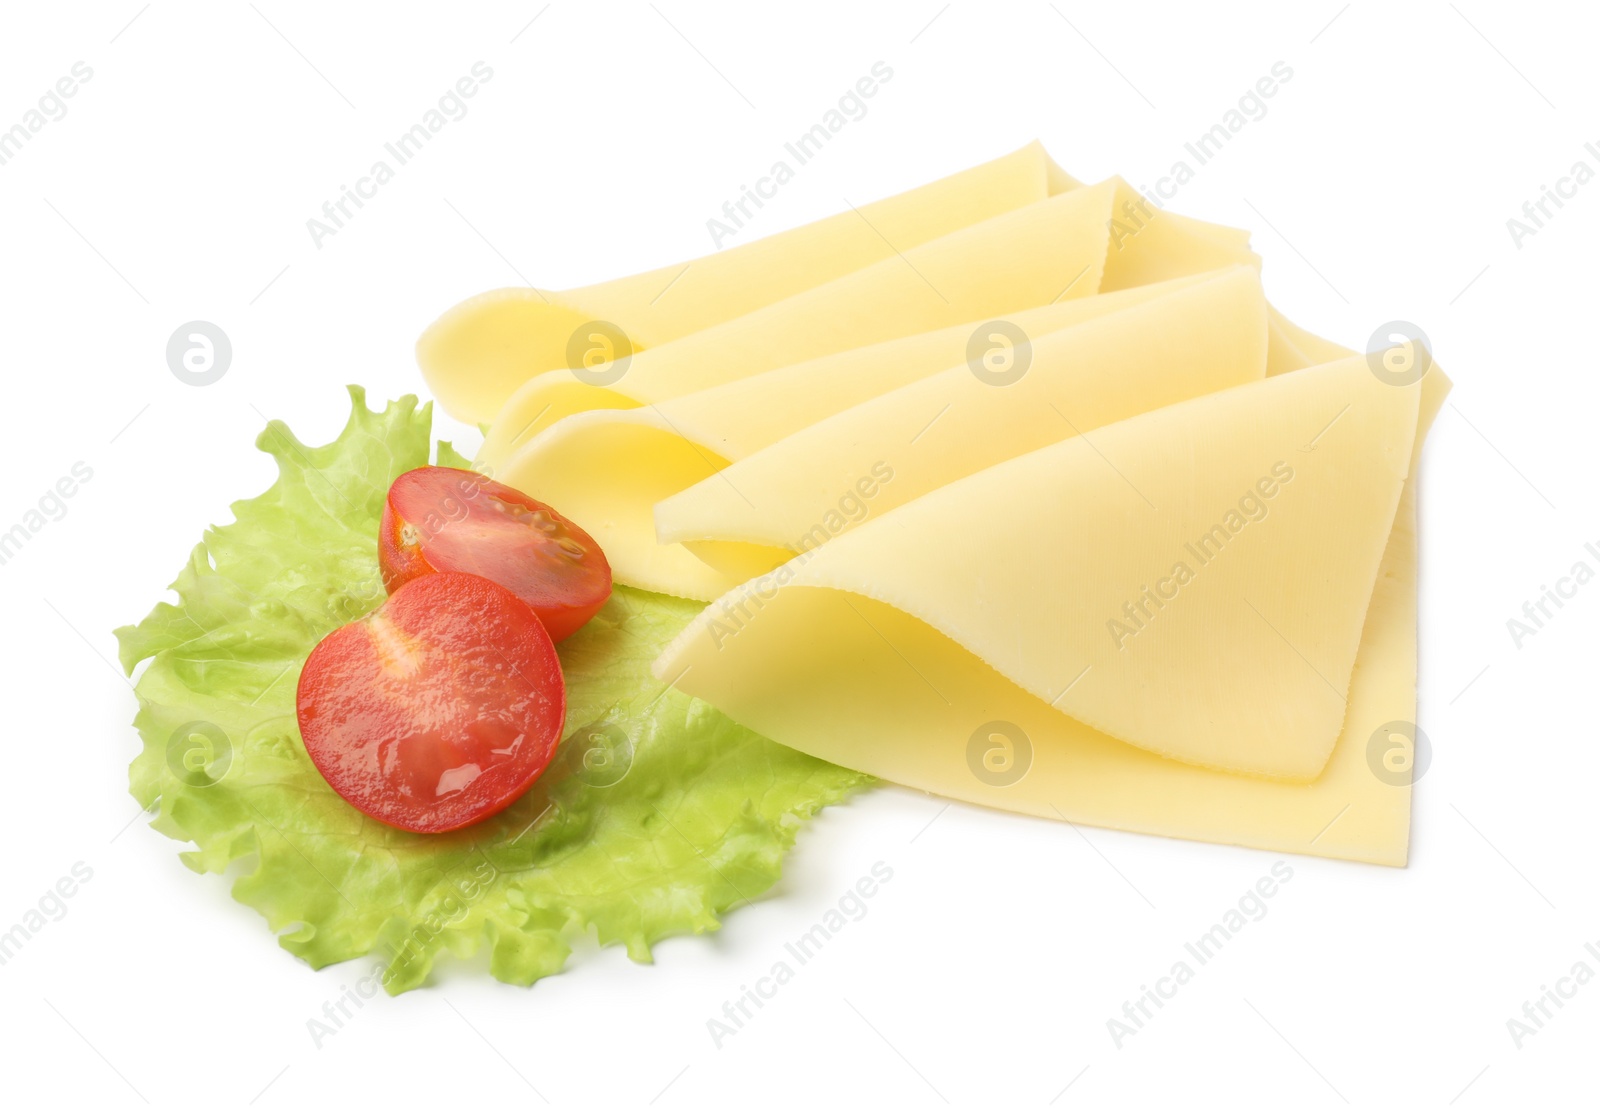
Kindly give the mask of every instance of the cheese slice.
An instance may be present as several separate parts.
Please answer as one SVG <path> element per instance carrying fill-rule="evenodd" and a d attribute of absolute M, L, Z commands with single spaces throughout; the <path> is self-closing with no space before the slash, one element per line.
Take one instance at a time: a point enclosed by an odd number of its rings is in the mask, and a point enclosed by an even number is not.
<path fill-rule="evenodd" d="M 1340 735 L 1321 774 L 1309 784 L 1222 772 L 1163 757 L 1100 733 L 1002 676 L 989 662 L 899 607 L 858 592 L 773 578 L 709 608 L 656 662 L 657 676 L 716 705 L 752 728 L 813 755 L 944 796 L 1040 816 L 1141 832 L 1393 865 L 1406 861 L 1410 799 L 1409 775 L 1375 771 L 1370 749 L 1389 745 L 1388 732 L 1416 720 L 1415 458 L 1449 383 L 1436 367 L 1423 378 L 1408 482 L 1397 506 L 1365 616 Z M 818 562 L 868 533 L 865 528 L 815 554 Z"/>
<path fill-rule="evenodd" d="M 708 426 L 737 434 L 744 415 L 764 425 L 839 404 L 882 373 L 856 357 L 839 361 L 866 372 L 854 379 L 839 378 L 837 364 L 810 363 L 811 376 L 786 369 L 720 388 L 711 402 L 702 393 L 627 413 L 592 412 L 570 416 L 515 456 L 500 478 L 560 507 L 602 545 L 618 582 L 706 601 L 790 558 L 792 549 L 830 537 L 862 520 L 998 461 L 1150 409 L 1262 377 L 1268 316 L 1258 277 L 1251 267 L 1236 268 L 1167 284 L 1164 296 L 1150 297 L 1137 290 L 1086 299 L 1085 306 L 1125 306 L 1107 314 L 1080 310 L 1081 322 L 1011 346 L 1003 333 L 997 345 L 1020 378 L 997 386 L 965 360 L 1016 320 L 962 326 L 967 341 L 954 353 L 951 339 L 915 347 L 916 355 L 942 350 L 959 362 L 811 424 L 724 470 L 720 450 L 728 437 L 706 437 Z M 906 363 L 878 362 L 895 374 L 907 372 Z M 657 537 L 657 520 L 678 532 Z"/>
<path fill-rule="evenodd" d="M 1151 412 L 990 467 L 870 521 L 723 598 L 701 618 L 697 641 L 725 640 L 727 607 L 779 582 L 779 594 L 842 591 L 886 602 L 941 631 L 1044 703 L 1118 739 L 1169 757 L 1217 769 L 1306 781 L 1320 772 L 1339 733 L 1361 625 L 1409 465 L 1422 387 L 1382 383 L 1360 357 L 1267 379 Z"/>
<path fill-rule="evenodd" d="M 515 391 L 494 418 L 480 461 L 494 468 L 562 418 L 587 409 L 630 408 L 696 392 L 796 362 L 974 320 L 982 320 L 1100 292 L 1108 267 L 1130 279 L 1145 275 L 1155 280 L 1246 264 L 1259 267 L 1259 259 L 1244 246 L 1202 224 L 1161 212 L 1143 230 L 1112 247 L 1113 214 L 1135 194 L 1119 178 L 1069 191 L 904 250 L 877 263 L 726 322 L 634 354 L 581 383 L 567 369 L 538 374 Z"/>
<path fill-rule="evenodd" d="M 979 335 L 1001 360 L 1001 372 L 963 362 L 814 423 L 655 506 L 660 542 L 733 541 L 800 550 L 822 543 L 876 516 L 997 463 L 1144 412 L 1262 378 L 1266 369 L 1268 313 L 1258 276 L 1250 267 L 1234 267 L 1108 316 L 1028 340 L 1012 320 L 984 324 Z"/>
<path fill-rule="evenodd" d="M 558 292 L 524 287 L 494 290 L 460 303 L 441 316 L 417 341 L 417 359 L 430 389 L 450 414 L 468 422 L 488 422 L 517 387 L 539 372 L 568 367 L 568 345 L 576 330 L 595 321 L 608 321 L 625 334 L 634 350 L 656 346 L 749 312 L 974 223 L 1078 187 L 1035 142 L 1011 154 L 873 204 L 697 259 L 595 285 Z"/>
<path fill-rule="evenodd" d="M 1300 328 L 1269 305 L 1269 352 L 1267 374 L 1271 376 L 1349 357 L 1356 352 Z"/>
<path fill-rule="evenodd" d="M 539 436 L 537 444 L 515 454 L 516 464 L 508 468 L 497 444 L 515 440 L 511 432 L 497 440 L 494 430 L 479 455 L 478 466 L 560 505 L 600 540 L 621 581 L 706 601 L 788 559 L 787 552 L 731 544 L 658 544 L 653 510 L 656 503 L 713 475 L 728 463 L 779 441 L 832 414 L 965 361 L 979 321 L 970 322 L 828 355 L 629 411 L 601 410 L 575 413 Z M 1030 335 L 1045 335 L 1216 279 L 1217 274 L 1204 273 L 1107 294 L 1064 301 L 1018 313 L 1008 318 Z"/>
<path fill-rule="evenodd" d="M 743 458 L 838 412 L 968 360 L 979 325 L 992 321 L 970 320 L 953 326 L 840 352 L 666 400 L 630 413 L 637 418 L 654 418 L 731 461 Z M 1036 338 L 1172 294 L 1231 271 L 1223 270 L 1196 274 L 1095 296 L 1067 300 L 1007 315 L 1006 319 L 1027 335 Z"/>
<path fill-rule="evenodd" d="M 814 756 L 949 798 L 1026 814 L 1130 831 L 1393 865 L 1406 862 L 1410 782 L 1394 785 L 1374 774 L 1367 760 L 1368 737 L 1390 721 L 1415 721 L 1415 544 L 1410 495 L 1402 500 L 1370 609 L 1350 689 L 1346 725 L 1322 774 L 1308 785 L 1226 773 L 1168 759 L 1110 738 L 1026 693 L 962 647 L 898 608 L 859 595 L 819 589 L 781 589 L 718 648 L 705 639 L 670 650 L 658 668 L 659 677 L 717 706 L 750 728 Z"/>
<path fill-rule="evenodd" d="M 644 406 L 603 409 L 615 418 L 675 430 L 728 460 L 742 458 L 839 411 L 966 360 L 976 327 L 986 321 L 974 319 L 942 328 L 834 352 Z M 1039 336 L 1167 295 L 1183 287 L 1211 279 L 1225 270 L 1199 273 L 1100 295 L 1068 299 L 1007 315 L 1008 319 L 1030 336 Z M 475 460 L 487 471 L 497 470 L 531 438 L 530 428 L 511 419 L 496 421 Z M 568 386 L 579 397 L 562 408 L 582 408 L 582 394 L 593 389 L 573 379 Z"/>

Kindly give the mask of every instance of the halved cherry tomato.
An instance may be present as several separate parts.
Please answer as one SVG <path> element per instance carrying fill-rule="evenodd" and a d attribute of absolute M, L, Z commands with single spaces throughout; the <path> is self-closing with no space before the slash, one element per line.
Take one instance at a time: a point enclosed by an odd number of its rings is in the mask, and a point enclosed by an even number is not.
<path fill-rule="evenodd" d="M 553 509 L 512 488 L 472 471 L 443 467 L 423 467 L 401 474 L 390 487 L 380 525 L 379 546 L 381 576 L 390 592 L 421 575 L 439 571 L 477 574 L 507 587 L 534 610 L 554 641 L 560 642 L 588 621 L 606 603 L 612 588 L 611 569 L 601 549 L 587 533 Z"/>
<path fill-rule="evenodd" d="M 562 735 L 566 688 L 550 635 L 525 603 L 499 584 L 468 574 L 436 572 L 399 587 L 375 612 L 329 634 L 311 651 L 297 686 L 297 716 L 306 751 L 329 785 L 355 808 L 384 823 L 414 832 L 446 832 L 475 823 L 501 811 L 522 795 L 547 767 Z"/>

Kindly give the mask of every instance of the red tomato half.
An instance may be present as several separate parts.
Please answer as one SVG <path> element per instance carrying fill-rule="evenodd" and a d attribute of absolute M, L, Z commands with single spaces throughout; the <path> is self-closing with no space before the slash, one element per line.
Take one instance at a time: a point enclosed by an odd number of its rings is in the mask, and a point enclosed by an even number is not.
<path fill-rule="evenodd" d="M 551 638 L 531 610 L 510 591 L 484 578 L 458 573 L 428 574 L 396 590 L 376 611 L 327 635 L 312 651 L 299 678 L 296 714 L 306 750 L 329 785 L 355 808 L 382 822 L 414 832 L 446 832 L 472 824 L 503 810 L 525 792 L 549 764 L 560 739 L 565 715 L 565 685 Z"/>
<path fill-rule="evenodd" d="M 423 467 L 403 473 L 390 487 L 380 527 L 379 548 L 382 577 L 391 593 L 404 584 L 432 571 L 472 573 L 504 585 L 531 607 L 557 643 L 586 623 L 604 604 L 612 590 L 611 570 L 601 549 L 587 533 L 552 509 L 515 489 L 472 471 L 443 467 Z"/>

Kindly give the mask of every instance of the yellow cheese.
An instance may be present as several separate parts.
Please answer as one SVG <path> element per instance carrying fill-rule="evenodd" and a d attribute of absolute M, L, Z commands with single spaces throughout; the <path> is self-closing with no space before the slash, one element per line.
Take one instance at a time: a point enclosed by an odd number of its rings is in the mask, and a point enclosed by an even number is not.
<path fill-rule="evenodd" d="M 761 582 L 709 609 L 656 662 L 657 676 L 718 706 L 752 728 L 819 757 L 945 796 L 1025 813 L 1128 830 L 1394 865 L 1406 862 L 1410 785 L 1408 772 L 1375 771 L 1369 746 L 1396 723 L 1416 721 L 1414 476 L 1397 505 L 1365 616 L 1359 651 L 1351 670 L 1342 730 L 1320 776 L 1306 784 L 1224 772 L 1166 758 L 1104 735 L 1006 679 L 990 663 L 901 608 L 858 592 L 789 579 Z M 1449 385 L 1436 368 L 1423 379 L 1411 449 L 1412 469 L 1424 434 Z M 1070 586 L 1051 563 L 1055 548 L 1041 534 L 1032 573 L 1040 598 Z M 817 564 L 886 524 L 886 519 L 790 565 Z M 1219 631 L 1216 653 L 1250 648 Z M 1254 693 L 1270 698 L 1269 680 L 1262 676 Z"/>
<path fill-rule="evenodd" d="M 1005 320 L 985 325 L 984 335 L 1003 358 L 998 377 L 963 362 L 814 423 L 655 506 L 660 542 L 735 541 L 800 550 L 826 540 L 962 477 L 1027 452 L 1153 409 L 1259 379 L 1265 372 L 1268 316 L 1258 276 L 1250 267 L 1235 267 L 1108 316 L 1041 336 L 1012 350 Z"/>
<path fill-rule="evenodd" d="M 1270 376 L 1349 357 L 1355 352 L 1300 328 L 1270 306 L 1268 374 Z"/>
<path fill-rule="evenodd" d="M 1395 865 L 1405 863 L 1410 784 L 1391 785 L 1375 776 L 1367 762 L 1367 737 L 1384 722 L 1415 719 L 1415 628 L 1414 549 L 1408 496 L 1402 503 L 1368 619 L 1349 694 L 1349 722 L 1320 778 L 1306 785 L 1213 771 L 1155 755 L 1099 733 L 1019 689 L 966 650 L 901 610 L 868 598 L 830 590 L 783 588 L 718 649 L 703 636 L 664 655 L 658 674 L 764 734 L 821 758 L 942 796 L 1054 819 L 1140 832 Z"/>
<path fill-rule="evenodd" d="M 452 414 L 491 423 L 478 466 L 561 509 L 601 542 L 621 583 L 714 601 L 655 662 L 656 675 L 770 737 L 822 758 L 956 799 L 1068 821 L 1396 865 L 1406 862 L 1411 781 L 1383 756 L 1416 717 L 1415 485 L 1422 440 L 1450 385 L 1436 367 L 1415 383 L 1384 377 L 1364 357 L 1295 325 L 1265 302 L 1246 232 L 1158 211 L 1119 179 L 1082 187 L 1036 145 L 889 200 L 695 261 L 565 293 L 504 289 L 456 306 L 418 341 L 425 377 Z"/>
<path fill-rule="evenodd" d="M 1044 703 L 1118 739 L 1176 759 L 1225 770 L 1305 780 L 1320 772 L 1338 735 L 1361 625 L 1408 468 L 1422 389 L 1380 382 L 1362 357 L 1262 380 L 1150 412 L 1005 462 L 944 487 L 843 535 L 729 596 L 745 599 L 765 582 L 785 581 L 780 593 L 834 589 L 887 602 L 943 632 Z M 726 596 L 702 617 L 698 640 L 718 639 Z"/>
<path fill-rule="evenodd" d="M 470 299 L 449 310 L 421 336 L 416 354 L 428 386 L 450 414 L 470 422 L 488 422 L 514 390 L 537 373 L 568 366 L 568 344 L 577 328 L 593 321 L 606 321 L 620 328 L 635 349 L 656 346 L 754 310 L 959 229 L 1078 186 L 1035 142 L 1009 155 L 893 197 L 702 258 L 596 285 L 559 292 L 529 288 L 501 288 Z"/>
<path fill-rule="evenodd" d="M 1117 187 L 1107 225 L 1107 250 L 1098 291 L 1110 292 L 1161 281 L 1207 269 L 1219 268 L 1224 261 L 1259 264 L 1259 259 L 1249 250 L 1249 232 L 1207 222 L 1150 208 L 1145 199 L 1119 178 L 1114 179 Z"/>
<path fill-rule="evenodd" d="M 789 554 L 734 544 L 659 545 L 652 513 L 655 503 L 713 474 L 730 460 L 744 457 L 834 413 L 966 360 L 976 323 L 968 323 L 836 353 L 629 411 L 603 410 L 576 413 L 551 428 L 499 476 L 534 490 L 583 524 L 600 541 L 621 580 L 645 582 L 661 591 L 707 600 L 789 558 Z M 1070 300 L 1020 312 L 1010 318 L 1030 335 L 1043 335 L 1158 298 L 1213 277 L 1201 274 L 1103 295 Z M 493 473 L 505 467 L 506 448 L 526 445 L 528 425 L 493 430 L 479 457 L 479 466 Z M 572 381 L 565 388 L 583 390 L 589 388 Z"/>
<path fill-rule="evenodd" d="M 734 557 L 734 565 L 714 566 L 681 545 L 658 545 L 651 515 L 652 504 L 725 468 L 727 461 L 655 421 L 629 419 L 635 414 L 592 411 L 567 416 L 493 475 L 498 479 L 556 507 L 591 535 L 605 553 L 617 582 L 704 600 L 773 567 L 778 560 L 761 551 L 723 552 L 723 561 Z"/>
<path fill-rule="evenodd" d="M 839 407 L 864 388 L 860 379 L 841 379 L 838 363 L 810 364 L 811 378 L 785 369 L 704 393 L 625 413 L 586 412 L 565 419 L 515 456 L 500 478 L 560 507 L 605 548 L 616 580 L 638 587 L 707 600 L 791 557 L 777 548 L 812 543 L 994 462 L 1149 409 L 1261 377 L 1265 366 L 1266 307 L 1254 269 L 1236 267 L 1199 279 L 1169 283 L 1162 297 L 1120 292 L 1086 300 L 1084 305 L 1126 306 L 1108 314 L 1079 311 L 1080 322 L 1004 351 L 1022 376 L 1007 386 L 982 381 L 954 343 L 917 344 L 913 354 L 944 350 L 944 369 L 823 419 L 721 471 L 723 435 L 712 440 L 689 429 L 721 428 L 737 437 L 743 419 L 771 428 L 786 413 Z M 1013 321 L 989 321 L 979 328 L 964 325 L 965 337 L 988 345 L 990 332 Z M 679 534 L 657 536 L 656 520 L 680 522 Z M 651 509 L 685 485 L 695 488 Z M 718 542 L 678 546 L 677 539 Z M 882 364 L 905 373 L 906 362 Z"/>
<path fill-rule="evenodd" d="M 950 327 L 844 351 L 667 400 L 635 411 L 637 418 L 652 417 L 721 456 L 735 461 L 773 444 L 833 414 L 968 360 L 978 325 L 990 321 L 971 320 Z M 1027 335 L 1036 338 L 1159 298 L 1215 277 L 1207 272 L 1086 298 L 1072 299 L 1007 315 L 1007 319 Z"/>
<path fill-rule="evenodd" d="M 852 348 L 790 364 L 646 406 L 622 397 L 613 414 L 629 410 L 625 418 L 676 431 L 729 460 L 741 458 L 836 412 L 966 360 L 978 320 L 969 320 L 952 326 Z M 1205 272 L 1102 295 L 1068 299 L 1011 314 L 1006 317 L 1031 336 L 1039 336 L 1142 303 L 1212 277 L 1212 273 Z M 533 424 L 509 417 L 494 424 L 476 459 L 482 468 L 492 473 L 532 438 Z M 575 396 L 555 401 L 563 411 L 582 411 L 584 393 L 593 388 L 570 378 L 565 387 Z"/>
<path fill-rule="evenodd" d="M 600 384 L 573 390 L 574 374 L 566 369 L 540 374 L 516 389 L 495 417 L 480 460 L 499 471 L 513 435 L 530 444 L 541 431 L 574 412 L 654 403 L 836 352 L 1098 293 L 1106 267 L 1164 278 L 1204 272 L 1240 264 L 1259 265 L 1259 258 L 1220 231 L 1161 212 L 1137 234 L 1111 247 L 1112 213 L 1133 194 L 1124 182 L 1114 180 L 1078 188 L 956 231 L 732 320 L 637 353 L 612 368 L 597 367 Z"/>

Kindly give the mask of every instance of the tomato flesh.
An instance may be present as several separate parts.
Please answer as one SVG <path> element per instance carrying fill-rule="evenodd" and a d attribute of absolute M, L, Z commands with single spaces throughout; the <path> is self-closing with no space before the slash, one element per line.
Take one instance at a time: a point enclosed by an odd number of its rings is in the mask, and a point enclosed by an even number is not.
<path fill-rule="evenodd" d="M 303 669 L 297 691 L 297 716 L 306 751 L 331 788 L 358 810 L 389 825 L 415 832 L 446 832 L 470 825 L 501 811 L 519 798 L 549 765 L 560 739 L 565 717 L 565 684 L 550 636 L 526 604 L 507 589 L 481 577 L 458 573 L 429 573 L 397 589 L 376 611 L 329 634 L 313 649 Z"/>
<path fill-rule="evenodd" d="M 562 641 L 589 620 L 604 604 L 612 590 L 611 570 L 601 549 L 586 532 L 548 506 L 515 489 L 472 471 L 446 467 L 422 467 L 404 473 L 390 486 L 380 527 L 380 569 L 389 592 L 430 572 L 474 573 L 507 587 L 533 609 L 555 642 Z"/>

